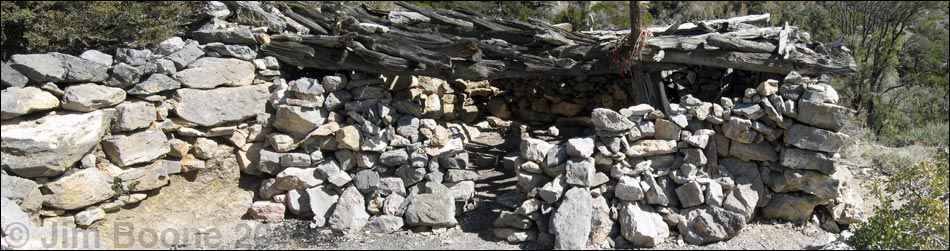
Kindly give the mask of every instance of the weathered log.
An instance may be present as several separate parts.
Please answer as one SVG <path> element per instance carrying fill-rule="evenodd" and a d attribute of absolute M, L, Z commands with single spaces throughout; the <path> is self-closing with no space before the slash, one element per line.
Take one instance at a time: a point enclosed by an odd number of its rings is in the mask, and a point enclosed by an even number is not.
<path fill-rule="evenodd" d="M 531 19 L 527 22 L 483 16 L 464 9 L 429 11 L 406 2 L 396 2 L 399 6 L 426 16 L 431 21 L 408 24 L 389 22 L 387 11 L 352 7 L 338 3 L 308 4 L 290 1 L 284 8 L 288 17 L 319 34 L 309 35 L 274 35 L 270 44 L 261 45 L 262 52 L 292 65 L 332 70 L 354 70 L 374 73 L 423 75 L 451 79 L 459 78 L 473 80 L 505 78 L 562 77 L 620 72 L 621 68 L 612 66 L 610 54 L 617 40 L 562 30 L 542 21 Z M 643 67 L 648 70 L 676 68 L 685 65 L 699 65 L 783 74 L 793 70 L 812 75 L 826 73 L 836 75 L 851 74 L 856 71 L 852 57 L 846 53 L 811 46 L 800 41 L 795 27 L 748 28 L 754 24 L 766 23 L 768 14 L 692 23 L 666 27 L 661 30 L 685 35 L 663 35 L 659 33 L 648 41 L 648 51 L 644 53 Z"/>

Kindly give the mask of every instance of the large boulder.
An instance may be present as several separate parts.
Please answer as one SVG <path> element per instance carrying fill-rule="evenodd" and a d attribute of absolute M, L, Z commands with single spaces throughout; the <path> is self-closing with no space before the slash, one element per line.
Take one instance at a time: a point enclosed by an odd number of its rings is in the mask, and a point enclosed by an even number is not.
<path fill-rule="evenodd" d="M 780 155 L 780 165 L 790 168 L 808 170 L 815 170 L 825 174 L 831 174 L 835 172 L 837 165 L 835 159 L 827 154 L 794 148 L 790 147 L 785 149 Z"/>
<path fill-rule="evenodd" d="M 420 194 L 413 197 L 410 195 L 408 207 L 405 212 L 406 225 L 411 226 L 450 227 L 452 227 L 458 224 L 454 216 L 456 212 L 454 198 L 447 193 L 446 190 L 441 192 L 426 194 Z"/>
<path fill-rule="evenodd" d="M 718 207 L 704 206 L 684 210 L 682 213 L 685 219 L 681 219 L 677 225 L 677 228 L 685 241 L 690 244 L 699 245 L 714 242 L 728 240 L 736 236 L 740 230 L 744 227 L 747 220 L 744 216 Z"/>
<path fill-rule="evenodd" d="M 29 78 L 33 83 L 38 82 L 103 82 L 108 76 L 108 66 L 70 55 L 55 52 L 44 54 L 26 54 L 14 55 L 9 59 L 10 66 Z"/>
<path fill-rule="evenodd" d="M 720 170 L 726 173 L 735 183 L 734 187 L 729 192 L 724 194 L 724 198 L 722 206 L 725 210 L 740 214 L 750 220 L 756 207 L 764 206 L 767 201 L 766 197 L 768 190 L 763 183 L 759 169 L 755 163 L 742 161 L 737 159 L 729 158 L 719 160 L 719 166 Z"/>
<path fill-rule="evenodd" d="M 355 186 L 350 186 L 344 190 L 331 216 L 330 217 L 328 222 L 331 228 L 338 231 L 343 231 L 351 233 L 355 233 L 361 231 L 369 219 L 369 215 L 366 211 L 366 205 L 363 196 Z"/>
<path fill-rule="evenodd" d="M 596 130 L 602 131 L 615 132 L 627 131 L 637 125 L 620 114 L 612 110 L 604 108 L 595 108 L 591 114 L 591 120 Z"/>
<path fill-rule="evenodd" d="M 17 87 L 3 89 L 0 100 L 0 119 L 9 119 L 35 112 L 50 110 L 59 107 L 60 103 L 59 99 L 52 94 L 35 87 L 27 87 L 23 88 Z"/>
<path fill-rule="evenodd" d="M 88 112 L 102 108 L 112 106 L 120 103 L 126 99 L 126 92 L 120 88 L 111 87 L 90 83 L 66 87 L 61 106 L 65 109 L 83 112 Z"/>
<path fill-rule="evenodd" d="M 807 126 L 799 124 L 795 124 L 785 131 L 784 139 L 785 143 L 795 146 L 799 148 L 830 153 L 836 153 L 841 149 L 850 138 L 847 134 Z"/>
<path fill-rule="evenodd" d="M 167 138 L 163 132 L 159 130 L 149 130 L 128 135 L 113 135 L 103 139 L 103 149 L 111 161 L 115 164 L 124 167 L 144 163 L 151 162 L 169 152 L 170 148 Z"/>
<path fill-rule="evenodd" d="M 801 122 L 812 126 L 837 132 L 843 127 L 852 119 L 856 112 L 856 111 L 849 108 L 832 104 L 808 101 L 809 100 L 800 100 L 798 103 L 798 115 L 796 119 Z"/>
<path fill-rule="evenodd" d="M 567 191 L 561 204 L 554 213 L 552 220 L 551 218 L 553 232 L 556 236 L 554 249 L 571 249 L 575 250 L 587 248 L 586 244 L 591 230 L 592 200 L 589 189 L 585 188 L 575 187 Z"/>
<path fill-rule="evenodd" d="M 212 90 L 180 89 L 176 92 L 176 98 L 179 102 L 175 109 L 175 113 L 184 120 L 204 126 L 213 126 L 229 122 L 240 121 L 254 117 L 258 114 L 264 112 L 266 107 L 266 101 L 270 95 L 268 88 L 262 85 L 249 86 L 229 88 L 219 88 Z"/>
<path fill-rule="evenodd" d="M 800 191 L 814 195 L 823 202 L 833 199 L 838 197 L 840 181 L 830 176 L 811 170 L 785 169 L 782 175 L 772 175 L 772 189 L 777 192 L 785 192 Z"/>
<path fill-rule="evenodd" d="M 311 212 L 314 214 L 314 221 L 316 225 L 321 227 L 325 225 L 328 220 L 331 216 L 332 210 L 336 204 L 339 198 L 339 194 L 331 187 L 327 186 L 319 186 L 311 188 L 305 190 L 308 195 Z"/>
<path fill-rule="evenodd" d="M 255 76 L 255 68 L 252 63 L 242 60 L 230 58 L 220 58 L 207 57 L 199 59 L 193 63 L 186 69 L 178 72 L 173 75 L 174 79 L 178 80 L 184 86 L 189 88 L 204 89 L 209 89 L 221 86 L 246 86 L 251 84 Z"/>
<path fill-rule="evenodd" d="M 98 144 L 109 126 L 109 119 L 100 110 L 88 113 L 75 114 L 49 115 L 41 119 L 42 123 L 37 120 L 31 121 L 23 121 L 16 124 L 5 124 L 2 129 L 2 165 L 5 170 L 22 177 L 45 177 L 58 176 L 78 161 Z"/>
<path fill-rule="evenodd" d="M 104 201 L 112 197 L 116 193 L 113 189 L 113 177 L 95 168 L 91 168 L 82 170 L 45 185 L 43 189 L 44 196 L 43 201 L 43 205 L 48 207 L 66 210 L 73 210 L 80 209 L 93 204 Z"/>
<path fill-rule="evenodd" d="M 761 217 L 781 219 L 792 221 L 796 221 L 809 220 L 815 207 L 819 202 L 818 198 L 812 195 L 796 193 L 778 193 L 773 195 L 768 205 L 763 208 L 762 209 Z"/>
<path fill-rule="evenodd" d="M 622 236 L 632 244 L 638 247 L 654 247 L 664 241 L 670 234 L 668 225 L 663 221 L 663 217 L 654 211 L 652 207 L 640 202 L 633 202 L 625 201 L 620 209 L 618 213 L 620 222 Z"/>

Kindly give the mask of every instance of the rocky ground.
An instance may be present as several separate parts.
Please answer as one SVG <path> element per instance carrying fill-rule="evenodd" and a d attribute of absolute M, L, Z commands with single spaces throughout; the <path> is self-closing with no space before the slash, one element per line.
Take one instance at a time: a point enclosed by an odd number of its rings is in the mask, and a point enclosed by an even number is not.
<path fill-rule="evenodd" d="M 244 175 L 237 186 L 224 175 L 211 173 L 200 173 L 192 177 L 173 177 L 170 185 L 136 206 L 120 211 L 93 225 L 103 238 L 117 248 L 172 249 L 213 249 L 226 248 L 249 249 L 354 249 L 377 250 L 416 249 L 544 249 L 532 243 L 510 244 L 494 237 L 491 230 L 492 222 L 503 208 L 494 201 L 499 194 L 515 189 L 516 178 L 502 170 L 481 169 L 476 196 L 477 206 L 475 210 L 458 218 L 461 226 L 438 233 L 404 230 L 389 234 L 358 233 L 350 236 L 335 234 L 325 228 L 311 228 L 308 220 L 290 219 L 274 223 L 263 223 L 248 219 L 245 214 L 248 205 L 253 201 L 259 181 Z M 672 240 L 660 245 L 655 249 L 803 249 L 826 232 L 812 222 L 753 221 L 733 239 L 704 246 L 687 245 L 681 240 Z M 855 174 L 856 182 L 864 184 L 875 173 L 869 169 L 870 162 L 860 158 L 856 148 L 877 146 L 855 145 L 842 155 L 844 162 Z M 482 152 L 505 152 L 503 132 L 484 132 L 468 148 Z M 874 204 L 866 188 L 855 186 L 857 192 L 866 199 L 865 210 L 871 213 Z M 905 149 L 893 149 L 905 154 L 912 154 L 920 149 L 909 147 Z"/>

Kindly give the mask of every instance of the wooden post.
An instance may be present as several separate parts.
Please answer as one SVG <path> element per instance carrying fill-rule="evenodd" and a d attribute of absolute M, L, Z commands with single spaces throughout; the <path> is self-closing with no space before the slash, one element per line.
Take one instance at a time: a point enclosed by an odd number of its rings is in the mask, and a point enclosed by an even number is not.
<path fill-rule="evenodd" d="M 654 81 L 643 69 L 640 65 L 644 59 L 638 59 L 639 62 L 631 66 L 631 70 L 634 100 L 635 104 L 648 104 L 662 111 L 665 115 L 670 116 L 670 106 L 666 96 L 664 87 L 662 85 L 662 81 Z M 643 27 L 640 12 L 640 1 L 629 1 L 631 28 L 630 38 L 628 46 L 634 47 L 640 36 L 641 27 Z"/>

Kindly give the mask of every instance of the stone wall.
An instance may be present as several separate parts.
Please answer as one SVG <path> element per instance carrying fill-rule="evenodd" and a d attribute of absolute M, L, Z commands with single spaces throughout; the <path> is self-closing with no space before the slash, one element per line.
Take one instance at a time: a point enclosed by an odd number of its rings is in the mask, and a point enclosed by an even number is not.
<path fill-rule="evenodd" d="M 539 124 L 584 125 L 588 127 L 593 126 L 584 119 L 596 108 L 606 108 L 616 110 L 629 106 L 634 101 L 631 92 L 631 78 L 615 74 L 583 76 L 568 79 L 554 78 L 506 79 L 484 81 L 488 87 L 482 87 L 483 92 L 474 93 L 469 97 L 475 97 L 478 102 L 483 104 L 482 112 L 499 118 Z M 680 101 L 680 97 L 688 95 L 703 101 L 716 102 L 722 97 L 744 97 L 746 88 L 754 88 L 764 80 L 785 77 L 780 75 L 702 66 L 692 66 L 674 70 L 659 70 L 648 73 L 662 83 L 666 89 L 667 96 L 674 102 Z M 467 88 L 480 88 L 475 84 L 469 84 Z"/>
<path fill-rule="evenodd" d="M 836 154 L 850 138 L 839 131 L 855 115 L 853 110 L 836 105 L 837 93 L 828 85 L 793 72 L 781 81 L 769 80 L 745 91 L 744 97 L 722 99 L 717 103 L 704 102 L 689 95 L 682 97 L 680 104 L 672 104 L 671 114 L 665 114 L 645 104 L 618 109 L 594 108 L 590 118 L 593 128 L 587 136 L 551 143 L 531 138 L 522 139 L 519 152 L 505 157 L 504 165 L 517 172 L 519 192 L 509 196 L 509 211 L 502 212 L 494 223 L 496 236 L 511 242 L 536 241 L 562 249 L 584 249 L 590 247 L 652 247 L 673 238 L 692 244 L 702 244 L 730 239 L 755 217 L 800 221 L 820 217 L 823 227 L 832 231 L 863 219 L 863 213 L 852 197 L 841 195 L 849 192 L 844 184 L 850 180 L 848 170 L 837 165 Z"/>
<path fill-rule="evenodd" d="M 205 13 L 213 17 L 205 27 L 191 33 L 195 40 L 174 37 L 162 42 L 157 50 L 119 49 L 113 54 L 90 50 L 78 56 L 56 53 L 16 55 L 3 64 L 2 117 L 3 227 L 15 220 L 29 226 L 32 231 L 51 231 L 55 228 L 86 228 L 107 215 L 139 202 L 169 183 L 169 176 L 208 171 L 237 183 L 242 174 L 262 177 L 259 200 L 248 206 L 249 217 L 271 222 L 292 215 L 341 232 L 368 230 L 385 234 L 409 226 L 417 229 L 448 228 L 458 225 L 455 216 L 471 209 L 477 173 L 469 168 L 468 155 L 463 148 L 462 125 L 446 125 L 449 119 L 473 119 L 476 114 L 464 112 L 466 97 L 444 80 L 410 76 L 392 77 L 356 72 L 330 72 L 326 74 L 300 74 L 301 70 L 283 65 L 274 58 L 258 56 L 258 45 L 269 40 L 268 30 L 222 21 L 230 12 L 222 3 L 208 2 Z"/>
<path fill-rule="evenodd" d="M 29 226 L 30 231 L 49 233 L 59 228 L 86 228 L 109 214 L 137 204 L 169 183 L 169 176 L 203 172 L 237 183 L 242 174 L 261 177 L 260 196 L 247 210 L 251 219 L 277 221 L 288 215 L 313 220 L 314 224 L 343 232 L 366 230 L 386 234 L 406 227 L 436 230 L 457 226 L 456 216 L 471 209 L 478 172 L 473 171 L 463 144 L 472 136 L 465 125 L 487 115 L 507 119 L 547 123 L 570 123 L 593 128 L 587 136 L 553 144 L 525 137 L 520 152 L 505 159 L 510 170 L 517 170 L 519 192 L 498 202 L 512 207 L 496 221 L 495 235 L 513 242 L 535 240 L 562 248 L 580 248 L 625 240 L 640 246 L 653 246 L 678 230 L 689 243 L 705 243 L 731 238 L 753 215 L 798 220 L 824 214 L 835 223 L 846 224 L 862 219 L 856 208 L 839 201 L 845 170 L 836 167 L 834 154 L 849 137 L 837 131 L 854 115 L 852 110 L 835 105 L 837 94 L 826 84 L 792 74 L 781 81 L 768 81 L 740 97 L 709 103 L 710 82 L 724 71 L 696 69 L 661 73 L 668 85 L 680 85 L 702 99 L 685 96 L 668 116 L 643 105 L 629 107 L 628 80 L 614 76 L 586 76 L 563 80 L 544 79 L 481 81 L 447 80 L 410 76 L 386 76 L 357 72 L 307 71 L 259 55 L 259 47 L 284 33 L 307 34 L 309 29 L 273 9 L 265 11 L 255 2 L 206 2 L 199 23 L 187 38 L 174 37 L 162 42 L 156 50 L 120 49 L 111 54 L 90 50 L 78 56 L 55 53 L 16 55 L 2 65 L 2 162 L 3 232 L 14 222 Z"/>

